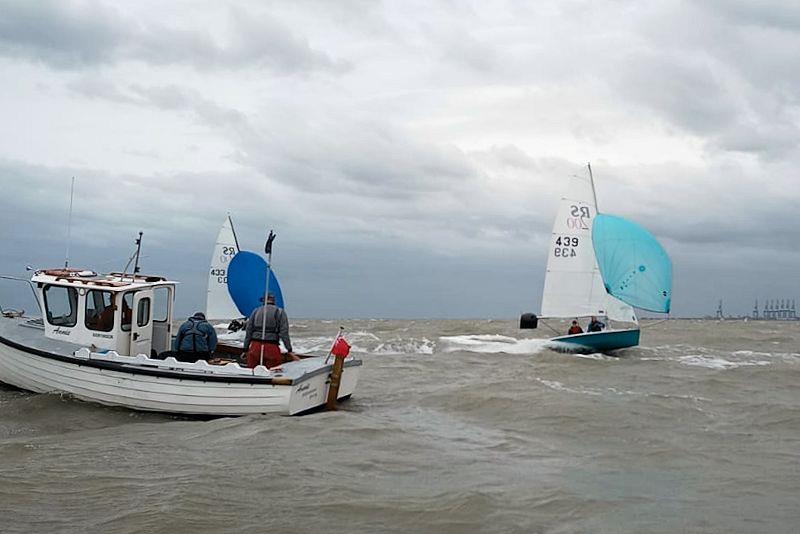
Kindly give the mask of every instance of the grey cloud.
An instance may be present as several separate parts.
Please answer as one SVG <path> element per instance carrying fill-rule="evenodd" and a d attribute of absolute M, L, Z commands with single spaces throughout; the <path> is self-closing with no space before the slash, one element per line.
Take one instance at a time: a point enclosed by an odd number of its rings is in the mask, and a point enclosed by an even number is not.
<path fill-rule="evenodd" d="M 675 124 L 696 133 L 705 134 L 718 130 L 734 122 L 738 111 L 732 97 L 727 91 L 724 84 L 718 80 L 714 70 L 714 65 L 704 58 L 690 58 L 664 53 L 658 54 L 638 54 L 630 56 L 621 62 L 626 66 L 615 79 L 614 87 L 621 95 L 658 111 Z"/>
<path fill-rule="evenodd" d="M 786 3 L 772 2 L 753 4 L 739 1 L 665 6 L 641 21 L 638 29 L 647 46 L 640 46 L 612 63 L 621 77 L 615 77 L 614 90 L 631 97 L 639 104 L 657 112 L 675 126 L 706 139 L 708 152 L 744 152 L 770 160 L 797 151 L 800 132 L 793 111 L 800 99 L 795 88 L 800 81 L 800 33 L 792 30 L 798 15 L 798 9 Z"/>
<path fill-rule="evenodd" d="M 126 39 L 133 37 L 117 12 L 98 4 L 69 4 L 57 1 L 33 2 L 6 0 L 2 2 L 2 15 L 0 19 L 0 53 L 9 56 L 17 56 L 43 62 L 58 68 L 69 68 L 77 66 L 110 62 Z"/>
<path fill-rule="evenodd" d="M 711 0 L 702 4 L 707 9 L 721 14 L 742 25 L 757 25 L 777 28 L 789 31 L 797 31 L 800 27 L 800 6 L 794 2 L 781 0 L 771 0 L 755 2 L 744 0 Z"/>
<path fill-rule="evenodd" d="M 323 191 L 333 189 L 363 196 L 391 196 L 408 199 L 472 182 L 478 173 L 461 151 L 453 146 L 434 146 L 420 143 L 391 126 L 371 121 L 349 121 L 339 117 L 312 119 L 299 117 L 291 122 L 279 122 L 275 130 L 248 140 L 242 147 L 246 162 L 267 176 L 308 191 Z"/>
<path fill-rule="evenodd" d="M 88 66 L 110 64 L 126 60 L 138 60 L 157 65 L 185 64 L 200 69 L 231 69 L 262 66 L 280 73 L 292 73 L 322 70 L 337 72 L 348 68 L 347 62 L 334 60 L 324 53 L 311 48 L 307 41 L 270 16 L 257 16 L 232 8 L 229 15 L 231 24 L 229 43 L 222 44 L 204 29 L 181 29 L 158 22 L 130 18 L 101 2 L 74 3 L 53 0 L 41 2 L 20 2 L 5 0 L 0 25 L 0 54 L 41 62 L 56 68 L 79 69 Z"/>

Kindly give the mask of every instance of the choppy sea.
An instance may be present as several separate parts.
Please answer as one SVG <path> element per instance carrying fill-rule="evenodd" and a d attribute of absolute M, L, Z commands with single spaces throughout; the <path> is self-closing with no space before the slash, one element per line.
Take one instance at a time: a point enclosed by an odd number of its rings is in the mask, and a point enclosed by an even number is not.
<path fill-rule="evenodd" d="M 514 321 L 345 321 L 346 335 L 364 364 L 356 395 L 338 411 L 297 417 L 261 416 L 204 420 L 107 408 L 56 395 L 32 394 L 0 386 L 0 532 L 132 533 L 304 532 L 779 533 L 800 533 L 800 323 L 673 320 L 644 328 L 641 346 L 616 355 L 570 355 L 549 351 L 541 338 L 547 331 L 519 331 Z M 340 322 L 294 320 L 291 330 L 296 351 L 325 352 Z"/>

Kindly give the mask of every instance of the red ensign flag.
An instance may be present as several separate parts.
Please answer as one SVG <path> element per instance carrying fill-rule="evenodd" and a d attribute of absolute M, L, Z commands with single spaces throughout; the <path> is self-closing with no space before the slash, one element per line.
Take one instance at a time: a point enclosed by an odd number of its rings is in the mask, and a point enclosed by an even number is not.
<path fill-rule="evenodd" d="M 346 357 L 349 353 L 351 347 L 343 337 L 339 337 L 335 342 L 331 350 L 331 354 L 337 356 Z"/>

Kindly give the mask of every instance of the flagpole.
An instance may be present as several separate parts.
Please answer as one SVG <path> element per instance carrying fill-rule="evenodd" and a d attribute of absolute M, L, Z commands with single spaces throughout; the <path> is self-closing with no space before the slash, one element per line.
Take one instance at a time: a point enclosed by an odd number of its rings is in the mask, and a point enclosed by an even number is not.
<path fill-rule="evenodd" d="M 337 408 L 336 404 L 338 399 L 338 394 L 341 383 L 341 379 L 343 372 L 344 362 L 347 352 L 349 352 L 349 345 L 343 355 L 339 349 L 334 355 L 334 359 L 329 380 L 329 384 L 326 402 L 326 410 L 334 412 Z M 333 343 L 325 362 L 327 364 L 328 360 L 334 349 L 338 344 L 339 340 L 343 338 L 342 334 L 344 330 L 344 326 L 340 326 L 340 330 Z"/>
<path fill-rule="evenodd" d="M 344 330 L 344 326 L 340 326 L 339 331 L 335 337 L 329 350 L 329 352 L 324 363 L 327 364 L 332 353 L 334 347 L 339 338 L 342 337 L 343 332 Z"/>
<path fill-rule="evenodd" d="M 260 351 L 260 359 L 259 364 L 263 366 L 264 356 L 264 348 L 266 329 L 266 307 L 268 303 L 268 299 L 270 282 L 270 276 L 272 260 L 272 243 L 276 235 L 270 230 L 265 247 L 265 252 L 268 258 L 267 261 L 266 280 L 262 319 L 262 329 Z"/>

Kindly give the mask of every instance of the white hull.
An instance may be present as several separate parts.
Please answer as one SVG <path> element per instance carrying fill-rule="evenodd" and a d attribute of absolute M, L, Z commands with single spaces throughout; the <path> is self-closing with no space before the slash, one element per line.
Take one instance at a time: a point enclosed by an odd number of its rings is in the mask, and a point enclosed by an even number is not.
<path fill-rule="evenodd" d="M 213 381 L 195 377 L 166 377 L 145 369 L 138 371 L 130 364 L 126 370 L 99 368 L 82 362 L 76 357 L 72 361 L 40 355 L 0 342 L 0 381 L 27 390 L 39 393 L 66 393 L 85 401 L 139 410 L 217 416 L 274 413 L 292 415 L 311 410 L 324 404 L 327 397 L 330 366 L 293 380 L 291 385 L 279 385 L 255 381 L 247 382 L 232 376 L 230 382 L 215 376 Z M 348 397 L 354 391 L 361 365 L 349 365 L 344 368 L 338 398 Z"/>

